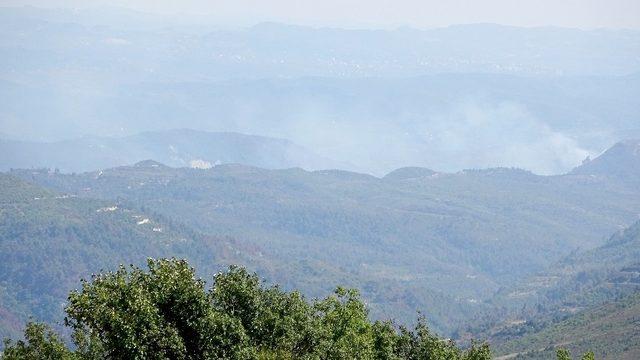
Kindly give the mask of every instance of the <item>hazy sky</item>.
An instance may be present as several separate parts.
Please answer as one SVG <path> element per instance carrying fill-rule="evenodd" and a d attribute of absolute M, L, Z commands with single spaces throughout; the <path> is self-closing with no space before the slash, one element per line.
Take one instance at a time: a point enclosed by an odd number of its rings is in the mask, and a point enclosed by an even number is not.
<path fill-rule="evenodd" d="M 196 14 L 210 16 L 213 20 L 228 24 L 246 25 L 264 21 L 275 21 L 300 24 L 357 27 L 384 27 L 405 25 L 422 28 L 455 24 L 484 22 L 524 26 L 555 26 L 589 28 L 605 27 L 616 28 L 640 28 L 640 0 L 431 0 L 320 0 L 316 1 L 288 0 L 125 0 L 0 0 L 2 6 L 30 5 L 52 7 L 85 7 L 106 5 L 126 7 L 147 12 L 167 14 Z"/>

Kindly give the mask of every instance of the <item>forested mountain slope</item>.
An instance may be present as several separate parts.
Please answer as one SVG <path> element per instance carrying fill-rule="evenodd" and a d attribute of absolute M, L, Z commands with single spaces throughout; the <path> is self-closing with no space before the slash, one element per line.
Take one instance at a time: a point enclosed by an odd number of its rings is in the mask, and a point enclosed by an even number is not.
<path fill-rule="evenodd" d="M 525 336 L 495 348 L 497 354 L 506 354 L 497 359 L 552 359 L 556 349 L 560 347 L 570 349 L 575 355 L 590 350 L 594 352 L 596 359 L 625 360 L 634 360 L 640 358 L 640 292 L 636 294 L 592 308 L 574 315 L 561 322 L 543 329 L 536 333 Z"/>
<path fill-rule="evenodd" d="M 473 170 L 452 174 L 411 170 L 381 179 L 372 176 L 342 171 L 268 170 L 238 165 L 224 165 L 205 170 L 171 168 L 155 163 L 142 163 L 137 165 L 75 175 L 58 174 L 45 171 L 14 171 L 15 175 L 51 188 L 83 197 L 121 200 L 138 204 L 208 234 L 232 236 L 260 249 L 264 261 L 283 270 L 274 272 L 274 280 L 290 287 L 298 287 L 312 294 L 329 289 L 334 283 L 325 278 L 349 274 L 347 284 L 361 287 L 374 313 L 408 319 L 418 310 L 425 310 L 439 329 L 454 330 L 456 319 L 465 319 L 501 286 L 508 286 L 551 265 L 578 248 L 587 249 L 601 245 L 608 235 L 636 219 L 640 209 L 640 191 L 615 177 L 595 177 L 588 175 L 540 176 L 514 169 Z"/>
<path fill-rule="evenodd" d="M 94 200 L 46 190 L 9 175 L 0 174 L 0 275 L 0 338 L 14 334 L 22 328 L 28 316 L 36 320 L 61 323 L 62 319 L 62 310 L 68 291 L 81 285 L 79 281 L 102 269 L 110 269 L 121 263 L 142 264 L 148 257 L 157 256 L 190 258 L 208 271 L 220 269 L 226 264 L 241 262 L 247 263 L 252 255 L 251 248 L 240 248 L 233 240 L 201 235 L 150 211 L 128 206 L 116 201 Z"/>
<path fill-rule="evenodd" d="M 264 256 L 270 244 L 251 244 L 238 239 L 200 234 L 148 209 L 134 206 L 124 200 L 97 200 L 44 189 L 10 175 L 0 174 L 0 270 L 3 275 L 0 285 L 0 338 L 17 336 L 28 319 L 61 325 L 66 294 L 81 284 L 79 280 L 103 269 L 111 269 L 118 264 L 141 264 L 149 257 L 171 257 L 186 258 L 206 272 L 215 272 L 230 264 L 242 264 L 261 273 L 269 280 L 286 278 L 285 288 L 292 288 L 293 284 L 301 285 L 308 296 L 322 296 L 322 292 L 339 284 L 350 286 L 366 285 L 368 296 L 394 294 L 393 304 L 387 303 L 387 308 L 397 307 L 400 313 L 415 316 L 414 308 L 407 305 L 407 298 L 442 305 L 428 312 L 441 322 L 447 319 L 460 318 L 464 311 L 453 298 L 419 285 L 408 287 L 394 283 L 378 284 L 371 282 L 376 276 L 348 273 L 345 269 L 314 259 L 303 259 L 296 261 L 274 261 L 273 257 Z M 140 166 L 156 167 L 160 165 L 149 160 Z M 381 313 L 378 308 L 374 313 L 379 317 Z"/>
<path fill-rule="evenodd" d="M 578 312 L 589 310 L 611 301 L 616 301 L 639 292 L 640 288 L 640 221 L 628 228 L 613 235 L 603 246 L 587 251 L 577 251 L 545 270 L 525 279 L 513 286 L 502 289 L 488 302 L 490 310 L 476 318 L 475 324 L 467 328 L 470 333 L 461 332 L 461 336 L 488 338 L 495 345 L 507 343 L 554 326 Z"/>

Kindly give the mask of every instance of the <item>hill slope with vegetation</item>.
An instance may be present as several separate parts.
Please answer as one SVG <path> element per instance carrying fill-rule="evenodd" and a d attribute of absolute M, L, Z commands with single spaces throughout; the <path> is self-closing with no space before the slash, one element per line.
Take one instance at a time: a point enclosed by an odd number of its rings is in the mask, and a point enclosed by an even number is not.
<path fill-rule="evenodd" d="M 582 174 L 606 176 L 622 178 L 634 182 L 640 180 L 640 140 L 628 140 L 617 143 L 594 160 L 586 160 L 583 164 L 572 171 L 573 174 Z"/>
<path fill-rule="evenodd" d="M 232 240 L 198 234 L 157 214 L 113 201 L 87 199 L 50 191 L 5 174 L 0 174 L 0 260 L 0 338 L 20 331 L 26 318 L 53 323 L 62 321 L 62 310 L 67 292 L 81 285 L 78 280 L 102 269 L 110 269 L 117 263 L 142 264 L 148 257 L 161 256 L 179 256 L 189 258 L 207 270 L 218 269 L 232 262 L 247 263 L 251 253 L 250 249 L 244 248 L 240 252 Z"/>
<path fill-rule="evenodd" d="M 593 351 L 597 359 L 626 360 L 632 360 L 640 358 L 640 292 L 634 295 L 583 311 L 540 331 L 509 342 L 496 348 L 496 352 L 505 356 L 513 355 L 512 359 L 551 359 L 558 348 L 566 348 L 575 353 Z"/>
<path fill-rule="evenodd" d="M 308 172 L 300 169 L 269 170 L 237 165 L 223 165 L 205 170 L 167 167 L 153 162 L 74 175 L 31 170 L 12 172 L 25 180 L 80 197 L 115 199 L 137 204 L 206 234 L 230 236 L 260 250 L 260 255 L 276 282 L 288 288 L 299 288 L 313 297 L 330 290 L 328 279 L 345 278 L 344 285 L 361 287 L 374 315 L 409 320 L 417 310 L 427 311 L 436 329 L 452 332 L 458 322 L 479 311 L 500 287 L 508 287 L 550 266 L 577 249 L 589 249 L 601 245 L 609 234 L 634 221 L 640 210 L 640 191 L 623 179 L 577 174 L 558 176 L 538 176 L 522 170 L 510 169 L 470 170 L 454 174 L 436 173 L 430 170 L 406 169 L 381 179 L 369 175 L 333 170 Z"/>
<path fill-rule="evenodd" d="M 572 348 L 584 351 L 591 340 L 594 344 L 593 349 L 599 357 L 616 358 L 634 358 L 640 354 L 633 344 L 640 343 L 640 339 L 633 336 L 639 333 L 632 328 L 639 325 L 636 319 L 624 314 L 637 312 L 638 297 L 640 293 L 640 221 L 615 234 L 602 246 L 592 250 L 573 253 L 553 266 L 513 287 L 502 290 L 490 301 L 492 310 L 481 316 L 480 325 L 471 330 L 473 336 L 489 339 L 496 348 L 497 353 L 520 352 L 531 352 L 528 357 L 545 359 L 557 344 L 572 344 Z M 608 331 L 615 328 L 621 329 L 613 335 L 608 335 Z M 593 330 L 581 322 L 593 322 Z M 618 339 L 619 332 L 628 334 Z M 576 325 L 576 321 L 582 326 L 580 331 Z M 568 331 L 567 326 L 574 330 Z M 613 344 L 626 344 L 621 346 Z"/>

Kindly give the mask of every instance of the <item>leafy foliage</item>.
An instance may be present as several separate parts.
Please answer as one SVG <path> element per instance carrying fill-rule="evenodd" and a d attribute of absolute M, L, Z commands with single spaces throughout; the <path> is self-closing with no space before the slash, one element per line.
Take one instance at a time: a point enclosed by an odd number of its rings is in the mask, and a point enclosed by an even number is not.
<path fill-rule="evenodd" d="M 204 290 L 204 283 L 194 277 L 194 273 L 184 261 L 148 260 L 149 273 L 133 267 L 129 272 L 124 266 L 116 271 L 96 276 L 91 283 L 85 281 L 81 291 L 70 293 L 67 309 L 67 323 L 76 330 L 88 329 L 97 335 L 110 357 L 122 359 L 189 359 L 195 356 L 215 358 L 238 358 L 246 348 L 247 339 L 239 320 L 222 312 L 215 312 Z"/>
<path fill-rule="evenodd" d="M 559 360 L 572 360 L 571 352 L 565 348 L 561 348 L 556 351 L 556 359 Z M 580 359 L 583 360 L 594 360 L 594 353 L 590 351 L 588 351 L 582 355 Z"/>
<path fill-rule="evenodd" d="M 169 259 L 148 259 L 148 271 L 132 266 L 96 275 L 89 281 L 84 281 L 81 290 L 71 292 L 66 310 L 66 324 L 74 330 L 75 351 L 69 350 L 56 334 L 43 325 L 32 323 L 27 326 L 25 341 L 7 342 L 3 355 L 6 359 L 195 359 L 211 358 L 222 359 L 396 359 L 488 360 L 492 356 L 487 344 L 475 344 L 466 351 L 459 349 L 452 341 L 440 339 L 430 331 L 422 318 L 415 329 L 397 328 L 391 322 L 369 321 L 367 308 L 355 290 L 337 288 L 334 294 L 321 300 L 307 301 L 297 292 L 286 293 L 276 286 L 266 287 L 257 276 L 239 267 L 231 267 L 228 272 L 216 274 L 210 290 L 185 260 Z"/>
<path fill-rule="evenodd" d="M 75 358 L 74 354 L 69 350 L 59 336 L 50 329 L 45 324 L 29 323 L 26 328 L 24 334 L 25 340 L 20 340 L 14 343 L 9 340 L 5 340 L 5 348 L 1 358 L 7 360 L 34 360 L 49 359 L 70 360 Z"/>

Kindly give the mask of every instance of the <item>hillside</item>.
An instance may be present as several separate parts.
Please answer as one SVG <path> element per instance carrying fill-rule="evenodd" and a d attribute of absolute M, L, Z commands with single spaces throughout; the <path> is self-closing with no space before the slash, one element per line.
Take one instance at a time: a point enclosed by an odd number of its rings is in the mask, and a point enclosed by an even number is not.
<path fill-rule="evenodd" d="M 264 261 L 274 267 L 274 280 L 288 287 L 297 287 L 312 295 L 329 290 L 334 283 L 326 279 L 345 277 L 344 285 L 361 287 L 374 314 L 403 320 L 412 318 L 416 310 L 425 310 L 438 330 L 453 331 L 459 322 L 487 306 L 485 302 L 501 287 L 507 287 L 550 266 L 578 248 L 589 249 L 602 244 L 608 235 L 634 220 L 640 210 L 640 194 L 636 188 L 614 178 L 571 175 L 545 177 L 514 169 L 471 170 L 454 174 L 412 170 L 382 179 L 367 175 L 341 171 L 268 170 L 238 165 L 222 165 L 206 170 L 168 167 L 153 163 L 142 164 L 74 175 L 36 171 L 13 171 L 14 175 L 59 191 L 83 197 L 117 199 L 137 204 L 206 234 L 232 236 L 260 249 Z"/>
<path fill-rule="evenodd" d="M 99 200 L 43 189 L 10 175 L 0 174 L 0 270 L 3 275 L 0 285 L 0 338 L 17 336 L 28 319 L 60 325 L 62 321 L 62 311 L 68 291 L 81 285 L 79 280 L 103 269 L 111 269 L 118 264 L 141 264 L 149 257 L 171 257 L 186 258 L 206 272 L 215 272 L 230 264 L 241 264 L 261 273 L 271 282 L 284 278 L 283 287 L 289 290 L 298 284 L 309 297 L 324 296 L 323 291 L 330 291 L 339 283 L 347 286 L 366 285 L 366 292 L 371 297 L 384 297 L 388 308 L 397 307 L 400 312 L 415 317 L 414 307 L 407 308 L 407 301 L 418 298 L 441 306 L 428 310 L 437 319 L 454 318 L 464 312 L 454 299 L 420 285 L 382 284 L 373 282 L 375 276 L 359 273 L 349 273 L 344 267 L 336 267 L 319 259 L 305 258 L 294 261 L 275 260 L 268 255 L 269 244 L 249 243 L 239 239 L 201 234 L 149 209 L 133 206 L 124 199 L 114 200 Z M 135 169 L 142 171 L 169 169 L 151 161 L 138 163 Z M 377 318 L 383 315 L 379 309 L 373 309 Z"/>
<path fill-rule="evenodd" d="M 190 258 L 208 271 L 220 269 L 226 264 L 240 262 L 248 263 L 247 258 L 251 256 L 251 248 L 242 248 L 232 240 L 200 235 L 157 214 L 117 202 L 80 198 L 73 195 L 54 192 L 27 183 L 12 176 L 0 174 L 0 262 L 0 338 L 18 333 L 28 318 L 61 324 L 63 307 L 68 291 L 79 286 L 79 280 L 103 269 L 111 269 L 118 264 L 143 264 L 147 257 L 156 256 L 167 257 L 174 256 Z"/>
<path fill-rule="evenodd" d="M 571 172 L 574 174 L 593 175 L 617 177 L 622 179 L 626 179 L 630 181 L 637 181 L 640 177 L 640 140 L 627 140 L 616 144 L 598 157 L 592 160 L 588 160 Z"/>
<path fill-rule="evenodd" d="M 125 137 L 89 137 L 48 143 L 0 140 L 0 170 L 7 170 L 11 168 L 56 168 L 64 172 L 78 172 L 91 171 L 134 163 L 147 159 L 154 159 L 170 166 L 207 168 L 222 163 L 238 163 L 267 168 L 281 168 L 300 167 L 308 169 L 335 167 L 340 165 L 317 155 L 302 147 L 285 140 L 266 137 L 245 135 L 236 133 L 217 133 L 188 130 L 168 130 L 164 131 L 147 132 Z"/>
<path fill-rule="evenodd" d="M 497 354 L 506 354 L 496 359 L 548 359 L 553 358 L 556 348 L 561 346 L 568 349 L 577 354 L 590 350 L 594 352 L 597 359 L 625 360 L 632 360 L 640 358 L 640 335 L 638 314 L 640 314 L 640 293 L 578 313 L 559 323 L 532 334 L 505 344 L 496 349 Z"/>
<path fill-rule="evenodd" d="M 511 351 L 515 347 L 530 350 L 539 348 L 537 343 L 533 342 L 528 347 L 522 348 L 530 339 L 543 338 L 550 343 L 554 341 L 561 343 L 560 337 L 553 337 L 555 329 L 582 313 L 590 314 L 603 306 L 640 293 L 640 220 L 628 228 L 613 235 L 603 246 L 587 251 L 575 252 L 546 270 L 531 277 L 512 287 L 501 290 L 491 301 L 494 312 L 487 312 L 481 318 L 480 325 L 470 331 L 477 337 L 488 338 L 502 353 Z M 581 334 L 576 330 L 575 336 Z"/>

